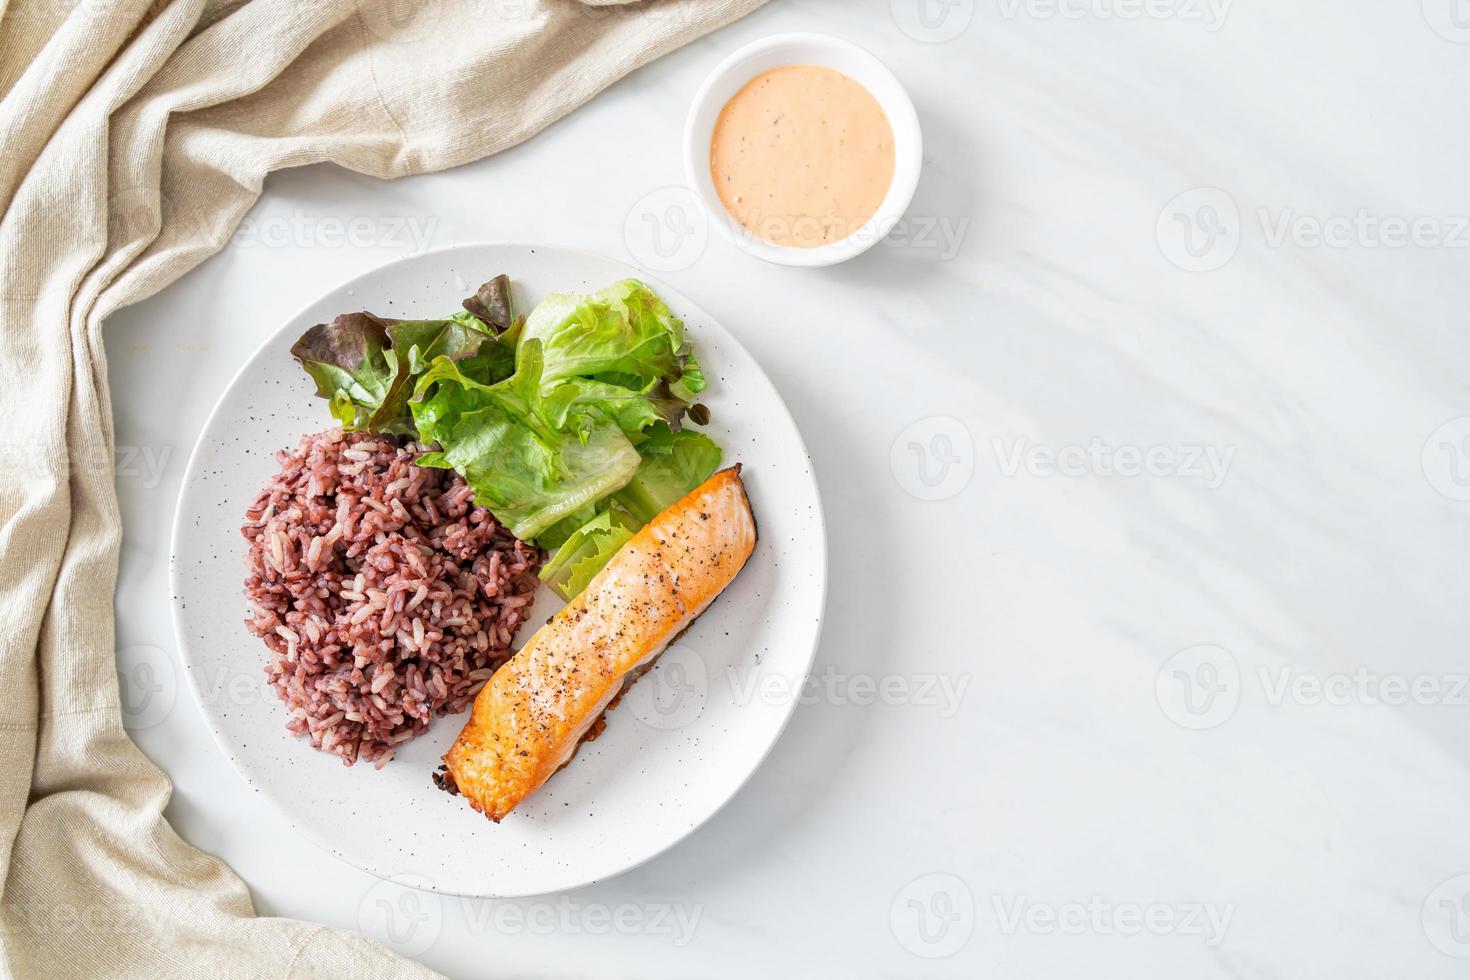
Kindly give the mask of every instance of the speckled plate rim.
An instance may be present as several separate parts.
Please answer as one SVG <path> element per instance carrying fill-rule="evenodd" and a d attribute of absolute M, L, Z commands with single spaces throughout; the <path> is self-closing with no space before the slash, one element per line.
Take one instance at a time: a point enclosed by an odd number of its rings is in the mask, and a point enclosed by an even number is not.
<path fill-rule="evenodd" d="M 793 696 L 762 749 L 742 774 L 730 782 L 721 800 L 686 828 L 669 836 L 663 843 L 616 870 L 572 882 L 562 881 L 544 888 L 499 890 L 444 888 L 355 860 L 321 837 L 311 825 L 296 820 L 291 807 L 271 789 L 256 783 L 222 730 L 213 722 L 199 680 L 184 654 L 190 643 L 180 601 L 186 590 L 180 578 L 179 561 L 189 488 L 196 482 L 209 435 L 226 410 L 232 391 L 255 371 L 284 334 L 307 317 L 310 310 L 332 294 L 357 287 L 399 264 L 479 249 L 498 248 L 553 252 L 621 266 L 665 297 L 674 297 L 683 311 L 696 311 L 721 334 L 720 340 L 748 358 L 770 387 L 770 405 L 785 419 L 803 456 L 810 457 L 796 421 L 773 382 L 732 332 L 674 288 L 653 275 L 621 260 L 583 249 L 554 244 L 501 241 L 479 241 L 446 245 L 380 263 L 345 281 L 335 284 L 304 304 L 267 335 L 227 383 L 205 419 L 185 467 L 173 513 L 169 544 L 170 616 L 183 675 L 215 745 L 252 792 L 259 792 L 291 828 L 331 856 L 376 878 L 440 894 L 469 898 L 524 898 L 587 887 L 631 871 L 659 857 L 698 831 L 737 795 L 769 757 L 790 722 L 800 699 Z M 807 469 L 816 540 L 803 545 L 817 555 L 815 624 L 795 688 L 799 691 L 810 676 L 825 619 L 829 565 L 825 514 L 814 470 Z M 438 720 L 452 725 L 459 715 Z M 516 637 L 522 644 L 528 634 Z"/>

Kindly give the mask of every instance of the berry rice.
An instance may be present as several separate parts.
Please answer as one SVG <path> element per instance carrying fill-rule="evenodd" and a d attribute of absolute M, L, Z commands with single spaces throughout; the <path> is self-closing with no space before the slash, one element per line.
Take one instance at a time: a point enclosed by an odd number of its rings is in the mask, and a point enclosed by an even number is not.
<path fill-rule="evenodd" d="M 396 437 L 331 430 L 304 438 L 297 451 L 278 453 L 281 469 L 248 510 L 242 532 L 248 543 L 245 591 L 252 613 L 245 624 L 271 651 L 265 674 L 290 712 L 287 728 L 351 765 L 360 759 L 386 765 L 398 744 L 426 731 L 432 717 L 463 711 L 498 666 L 510 656 L 512 638 L 530 610 L 541 556 L 537 548 L 517 540 L 472 500 L 471 490 L 454 471 L 416 466 L 420 445 Z"/>

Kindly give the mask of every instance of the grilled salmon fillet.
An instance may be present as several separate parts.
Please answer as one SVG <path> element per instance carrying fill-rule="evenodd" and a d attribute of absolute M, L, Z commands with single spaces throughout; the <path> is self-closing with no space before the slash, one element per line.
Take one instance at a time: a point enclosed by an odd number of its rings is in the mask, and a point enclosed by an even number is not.
<path fill-rule="evenodd" d="M 494 674 L 475 700 L 469 721 L 444 759 L 446 774 L 435 777 L 441 786 L 464 795 L 471 805 L 497 823 L 569 760 L 588 731 L 620 694 L 734 579 L 754 550 L 757 529 L 737 466 L 720 471 L 636 533 L 579 594 L 532 636 L 522 649 Z"/>

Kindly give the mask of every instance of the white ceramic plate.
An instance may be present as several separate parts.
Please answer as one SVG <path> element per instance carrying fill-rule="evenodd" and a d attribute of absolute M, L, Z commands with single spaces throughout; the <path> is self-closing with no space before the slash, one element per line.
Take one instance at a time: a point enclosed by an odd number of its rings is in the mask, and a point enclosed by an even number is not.
<path fill-rule="evenodd" d="M 269 798 L 295 827 L 324 849 L 380 877 L 459 895 L 509 897 L 561 891 L 607 878 L 650 859 L 691 833 L 733 796 L 766 756 L 789 718 L 814 654 L 824 602 L 827 552 L 819 497 L 801 435 L 768 378 L 725 329 L 674 290 L 614 260 L 564 249 L 499 244 L 452 247 L 400 260 L 334 289 L 288 322 L 241 368 L 204 427 L 185 476 L 174 527 L 171 569 L 175 626 L 183 666 L 219 745 L 251 787 Z M 447 315 L 481 282 L 502 271 L 510 276 L 522 311 L 550 291 L 587 292 L 627 276 L 643 278 L 682 316 L 710 381 L 711 433 L 725 449 L 727 462 L 741 462 L 761 535 L 756 551 L 742 574 L 610 715 L 606 731 L 501 824 L 493 824 L 433 785 L 429 776 L 463 725 L 464 715 L 438 718 L 426 735 L 405 744 L 386 768 L 348 767 L 285 731 L 287 712 L 264 682 L 265 647 L 244 629 L 242 514 L 275 469 L 274 453 L 331 424 L 325 405 L 288 350 L 310 325 L 356 309 L 398 316 Z M 544 588 L 530 624 L 542 622 L 558 604 Z"/>

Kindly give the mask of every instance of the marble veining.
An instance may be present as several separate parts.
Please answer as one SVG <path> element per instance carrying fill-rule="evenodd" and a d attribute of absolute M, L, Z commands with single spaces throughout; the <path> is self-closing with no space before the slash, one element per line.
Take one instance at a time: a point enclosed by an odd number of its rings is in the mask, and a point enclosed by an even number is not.
<path fill-rule="evenodd" d="M 177 783 L 169 816 L 186 839 L 224 858 L 247 880 L 260 910 L 356 928 L 453 976 L 694 975 L 1025 977 L 1462 977 L 1470 963 L 1470 666 L 1465 656 L 1470 515 L 1470 205 L 1464 172 L 1470 153 L 1470 10 L 1463 0 L 1262 5 L 1220 0 L 903 0 L 867 4 L 787 0 L 642 70 L 526 145 L 452 172 L 385 184 L 323 167 L 277 174 L 230 247 L 157 297 L 114 316 L 108 330 L 125 540 L 119 589 L 119 660 L 133 735 Z M 377 881 L 309 845 L 229 768 L 178 675 L 166 589 L 169 524 L 187 454 L 223 384 L 274 327 L 336 283 L 418 248 L 489 239 L 566 244 L 627 259 L 670 281 L 736 333 L 775 382 L 801 427 L 823 495 L 830 542 L 829 602 L 814 674 L 805 689 L 765 694 L 803 702 L 768 761 L 728 807 L 680 846 L 638 870 L 560 897 L 480 903 Z M 881 56 L 909 87 L 925 130 L 925 171 L 908 217 L 883 244 L 846 265 L 811 271 L 762 265 L 711 232 L 682 184 L 679 137 L 689 96 L 727 51 L 784 30 L 836 31 Z"/>

